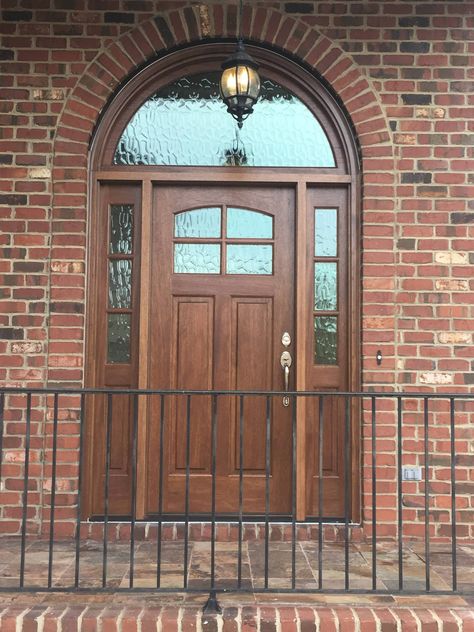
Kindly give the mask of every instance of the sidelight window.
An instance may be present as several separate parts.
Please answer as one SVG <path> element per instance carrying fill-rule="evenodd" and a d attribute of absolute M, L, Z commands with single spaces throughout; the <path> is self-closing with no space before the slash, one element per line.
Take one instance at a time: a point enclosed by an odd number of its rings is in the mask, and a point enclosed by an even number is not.
<path fill-rule="evenodd" d="M 322 365 L 336 365 L 338 354 L 337 342 L 338 338 L 338 270 L 339 263 L 337 242 L 338 238 L 338 211 L 334 208 L 315 208 L 314 213 L 314 222 L 315 230 L 314 240 L 315 244 L 314 253 L 314 363 Z"/>

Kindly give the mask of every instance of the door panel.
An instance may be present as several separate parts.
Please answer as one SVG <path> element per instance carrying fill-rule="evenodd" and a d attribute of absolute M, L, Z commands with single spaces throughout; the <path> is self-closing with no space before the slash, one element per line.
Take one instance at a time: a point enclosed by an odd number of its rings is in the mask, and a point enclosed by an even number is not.
<path fill-rule="evenodd" d="M 290 188 L 222 186 L 183 186 L 156 187 L 154 202 L 151 305 L 150 356 L 150 389 L 250 390 L 279 390 L 284 385 L 279 361 L 282 331 L 293 331 L 294 279 L 294 192 Z M 192 396 L 188 418 L 186 397 L 169 397 L 165 408 L 163 500 L 165 513 L 182 513 L 185 501 L 186 479 L 186 452 L 190 457 L 189 480 L 190 512 L 209 513 L 211 493 L 211 397 Z M 271 403 L 269 433 L 265 397 L 247 397 L 244 404 L 242 465 L 244 473 L 244 508 L 247 513 L 264 514 L 265 508 L 266 447 L 270 448 L 270 510 L 275 513 L 290 513 L 291 454 L 291 414 L 278 397 Z M 240 437 L 240 413 L 238 397 L 220 396 L 217 403 L 216 508 L 219 513 L 236 512 L 239 506 Z M 149 417 L 147 470 L 148 514 L 156 513 L 159 483 L 157 458 L 159 439 L 159 418 L 152 410 Z"/>
<path fill-rule="evenodd" d="M 244 298 L 232 298 L 232 331 L 231 382 L 233 390 L 258 390 L 265 391 L 272 390 L 273 314 L 273 300 L 269 298 L 254 299 Z M 263 397 L 249 397 L 245 399 L 247 419 L 252 419 L 252 423 L 247 423 L 244 434 L 242 467 L 245 472 L 265 472 L 265 461 L 266 403 Z M 233 461 L 235 474 L 239 474 L 240 462 L 239 436 L 240 411 L 234 404 L 232 408 L 233 428 L 232 438 L 234 445 Z"/>

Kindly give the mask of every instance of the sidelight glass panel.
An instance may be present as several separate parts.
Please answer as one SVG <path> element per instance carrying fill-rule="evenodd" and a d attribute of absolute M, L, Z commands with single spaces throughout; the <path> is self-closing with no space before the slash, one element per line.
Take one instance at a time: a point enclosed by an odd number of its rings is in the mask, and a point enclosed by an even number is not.
<path fill-rule="evenodd" d="M 108 314 L 108 331 L 107 338 L 108 342 L 107 349 L 107 363 L 129 363 L 131 355 L 130 349 L 131 327 L 131 314 Z"/>
<path fill-rule="evenodd" d="M 228 274 L 244 274 L 267 275 L 271 275 L 273 266 L 273 247 L 270 245 L 227 245 L 227 255 L 226 270 Z"/>
<path fill-rule="evenodd" d="M 273 238 L 273 221 L 272 217 L 263 213 L 240 208 L 235 208 L 229 207 L 227 210 L 227 238 L 246 238 L 269 239 Z"/>
<path fill-rule="evenodd" d="M 131 303 L 132 268 L 132 261 L 127 258 L 122 260 L 109 260 L 109 308 L 131 308 Z"/>
<path fill-rule="evenodd" d="M 323 310 L 328 311 L 337 309 L 337 263 L 329 262 L 317 262 L 315 265 L 314 281 L 315 285 L 315 297 L 314 306 L 316 310 Z"/>
<path fill-rule="evenodd" d="M 262 77 L 260 97 L 251 116 L 246 120 L 242 129 L 238 129 L 236 121 L 228 114 L 219 93 L 219 71 L 182 77 L 163 87 L 141 105 L 126 125 L 116 147 L 113 163 L 121 165 L 233 166 L 306 167 L 335 167 L 335 159 L 328 138 L 319 121 L 301 99 L 286 88 L 270 79 Z"/>
<path fill-rule="evenodd" d="M 218 207 L 211 207 L 181 212 L 175 215 L 175 237 L 190 238 L 219 238 L 221 235 L 221 209 Z"/>
<path fill-rule="evenodd" d="M 314 342 L 315 346 L 314 353 L 314 363 L 325 365 L 337 365 L 337 316 L 316 316 L 314 319 Z"/>
<path fill-rule="evenodd" d="M 110 206 L 109 231 L 109 254 L 132 254 L 133 206 L 126 204 L 114 204 Z"/>
<path fill-rule="evenodd" d="M 337 209 L 315 209 L 315 256 L 319 257 L 332 256 L 337 256 Z"/>
<path fill-rule="evenodd" d="M 221 248 L 220 244 L 178 243 L 174 246 L 174 273 L 209 274 L 220 274 L 220 254 Z"/>

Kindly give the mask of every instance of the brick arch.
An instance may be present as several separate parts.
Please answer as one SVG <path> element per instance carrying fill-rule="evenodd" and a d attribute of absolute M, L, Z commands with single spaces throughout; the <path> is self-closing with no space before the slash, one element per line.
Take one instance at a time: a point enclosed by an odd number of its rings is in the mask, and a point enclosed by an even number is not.
<path fill-rule="evenodd" d="M 217 5 L 201 5 L 167 12 L 145 22 L 123 35 L 93 60 L 72 91 L 60 118 L 55 145 L 55 157 L 74 154 L 82 155 L 81 165 L 85 167 L 88 144 L 100 114 L 118 87 L 142 67 L 165 51 L 190 43 L 202 42 L 212 38 L 236 37 L 237 7 Z M 243 30 L 253 42 L 266 44 L 283 51 L 296 58 L 317 72 L 331 88 L 345 108 L 354 126 L 363 157 L 374 156 L 373 145 L 386 145 L 386 152 L 380 151 L 376 155 L 392 156 L 391 132 L 373 86 L 347 54 L 333 42 L 303 21 L 272 9 L 245 6 L 243 13 Z"/>
<path fill-rule="evenodd" d="M 184 45 L 220 38 L 236 38 L 237 6 L 207 5 L 202 4 L 160 14 L 125 33 L 94 58 L 72 90 L 59 119 L 53 154 L 53 232 L 51 236 L 51 296 L 62 293 L 57 280 L 59 275 L 71 275 L 72 283 L 85 286 L 88 161 L 91 140 L 101 113 L 120 87 L 140 69 L 165 52 Z M 364 191 L 363 212 L 368 212 L 374 222 L 384 222 L 383 213 L 389 210 L 388 202 L 394 198 L 394 159 L 390 130 L 376 91 L 357 65 L 340 47 L 303 21 L 272 9 L 247 7 L 243 11 L 243 30 L 250 40 L 284 52 L 316 71 L 331 88 L 348 113 L 354 127 L 364 163 Z M 77 340 L 76 350 L 66 356 L 48 356 L 48 382 L 55 383 L 57 374 L 63 382 L 61 369 L 67 369 L 67 381 L 80 385 L 83 381 L 83 354 L 78 347 L 84 344 L 84 324 L 78 324 L 84 308 L 84 296 L 75 303 L 59 303 L 59 316 L 78 317 L 75 325 L 71 325 L 71 339 Z M 55 232 L 54 217 L 68 221 L 68 249 L 64 248 L 62 228 Z M 51 319 L 49 341 L 54 344 L 56 334 Z M 367 326 L 376 330 L 382 327 L 375 317 Z M 393 244 L 387 253 L 393 264 L 396 257 Z M 389 310 L 395 316 L 395 308 L 393 300 Z M 369 250 L 379 246 L 370 245 Z"/>

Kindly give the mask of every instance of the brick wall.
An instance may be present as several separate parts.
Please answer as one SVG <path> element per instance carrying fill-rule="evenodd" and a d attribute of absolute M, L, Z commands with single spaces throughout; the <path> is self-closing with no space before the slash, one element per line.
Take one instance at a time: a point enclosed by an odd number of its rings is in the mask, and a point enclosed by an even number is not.
<path fill-rule="evenodd" d="M 344 103 L 354 123 L 363 156 L 362 384 L 365 389 L 469 391 L 474 383 L 473 335 L 474 327 L 474 181 L 473 132 L 474 106 L 474 2 L 415 1 L 347 2 L 252 2 L 244 11 L 244 30 L 254 41 L 264 41 L 301 58 L 324 76 Z M 235 2 L 164 2 L 150 0 L 3 0 L 0 27 L 0 167 L 0 253 L 0 380 L 7 385 L 82 384 L 86 278 L 87 194 L 87 148 L 97 117 L 118 84 L 160 50 L 188 40 L 235 35 Z M 473 535 L 471 494 L 474 490 L 473 421 L 468 409 L 459 417 L 458 472 L 463 483 L 460 517 L 464 535 Z M 395 412 L 389 404 L 379 417 L 380 476 L 387 477 L 387 513 L 379 517 L 391 534 L 395 517 Z M 50 421 L 46 422 L 38 401 L 33 445 L 38 513 L 47 492 Z M 21 406 L 13 406 L 6 430 L 7 470 L 14 481 L 21 475 L 23 447 L 14 426 L 22 421 Z M 430 448 L 439 460 L 441 480 L 449 457 L 446 410 L 432 412 L 433 433 Z M 406 412 L 405 441 L 412 441 L 409 460 L 421 464 L 422 414 L 418 404 Z M 17 519 L 18 488 L 12 483 L 11 495 L 3 499 L 5 519 Z M 71 423 L 68 449 L 77 450 L 77 424 Z M 73 466 L 61 479 L 73 482 L 76 471 Z M 376 366 L 375 353 L 380 348 L 384 357 L 381 368 Z M 77 416 L 73 410 L 62 414 L 73 422 Z M 363 432 L 370 449 L 370 427 Z M 364 486 L 367 502 L 369 507 L 370 487 Z"/>

